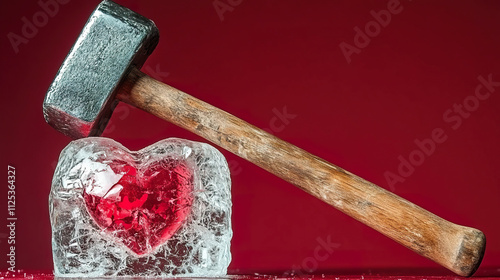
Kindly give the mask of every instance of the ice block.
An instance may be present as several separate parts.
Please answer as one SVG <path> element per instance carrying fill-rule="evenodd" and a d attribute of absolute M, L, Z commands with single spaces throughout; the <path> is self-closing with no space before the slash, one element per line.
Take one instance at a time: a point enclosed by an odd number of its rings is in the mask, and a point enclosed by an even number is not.
<path fill-rule="evenodd" d="M 231 222 L 231 199 L 229 170 L 225 159 L 219 151 L 207 144 L 173 138 L 164 140 L 136 152 L 129 150 L 113 140 L 100 137 L 92 137 L 73 141 L 62 151 L 53 179 L 49 200 L 52 231 L 52 244 L 55 276 L 78 277 L 99 277 L 104 276 L 215 277 L 225 275 L 231 259 L 230 244 L 232 235 Z"/>

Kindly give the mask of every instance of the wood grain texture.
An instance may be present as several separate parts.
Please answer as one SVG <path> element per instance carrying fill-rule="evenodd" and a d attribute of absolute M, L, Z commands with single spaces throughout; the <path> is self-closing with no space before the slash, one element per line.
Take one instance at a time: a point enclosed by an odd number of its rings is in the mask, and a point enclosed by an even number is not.
<path fill-rule="evenodd" d="M 157 81 L 136 69 L 132 69 L 122 87 L 118 99 L 144 110 L 192 132 L 280 177 L 394 240 L 406 247 L 440 264 L 461 276 L 471 276 L 480 264 L 485 248 L 485 236 L 481 231 L 451 223 L 396 195 L 270 134 L 228 113 L 195 98 L 181 91 Z"/>

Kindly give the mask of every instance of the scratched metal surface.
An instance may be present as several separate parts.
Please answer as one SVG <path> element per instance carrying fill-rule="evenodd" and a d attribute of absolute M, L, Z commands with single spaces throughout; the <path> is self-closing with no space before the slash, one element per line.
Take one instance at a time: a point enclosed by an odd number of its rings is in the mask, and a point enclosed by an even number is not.
<path fill-rule="evenodd" d="M 159 37 L 157 28 L 152 21 L 124 7 L 109 1 L 104 1 L 96 9 L 90 17 L 80 35 L 58 72 L 46 95 L 44 102 L 44 116 L 49 123 L 71 136 L 88 136 L 89 133 L 96 134 L 105 127 L 105 123 L 99 123 L 99 121 L 106 122 L 115 104 L 111 102 L 114 96 L 116 88 L 131 66 L 135 65 L 140 68 L 156 45 Z"/>

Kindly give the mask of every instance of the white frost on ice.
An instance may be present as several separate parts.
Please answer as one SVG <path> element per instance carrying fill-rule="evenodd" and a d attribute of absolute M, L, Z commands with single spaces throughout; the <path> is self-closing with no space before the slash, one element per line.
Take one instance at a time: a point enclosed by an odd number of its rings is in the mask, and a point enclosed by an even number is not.
<path fill-rule="evenodd" d="M 89 158 L 85 158 L 80 166 L 83 170 L 83 173 L 81 177 L 84 184 L 86 192 L 89 194 L 101 197 L 104 197 L 108 192 L 123 176 L 123 174 L 117 174 L 113 171 L 109 165 L 94 161 Z"/>
<path fill-rule="evenodd" d="M 122 191 L 124 187 L 120 184 L 117 184 L 112 188 L 105 194 L 104 198 L 109 200 L 112 201 L 118 201 L 119 199 L 120 192 Z"/>

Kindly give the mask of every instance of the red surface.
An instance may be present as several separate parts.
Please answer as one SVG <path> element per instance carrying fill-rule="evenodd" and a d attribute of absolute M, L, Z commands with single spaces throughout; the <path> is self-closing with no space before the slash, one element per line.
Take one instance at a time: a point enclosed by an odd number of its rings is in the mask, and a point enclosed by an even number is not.
<path fill-rule="evenodd" d="M 303 279 L 312 280 L 318 280 L 322 279 L 329 280 L 347 280 L 351 279 L 356 280 L 418 280 L 420 279 L 425 280 L 454 280 L 461 279 L 454 276 L 413 276 L 394 274 L 396 275 L 376 274 L 367 274 L 359 275 L 361 274 L 344 275 L 340 274 L 332 275 L 323 274 L 313 275 L 307 275 L 288 277 L 279 277 L 275 275 L 261 274 L 256 273 L 252 275 L 233 275 L 225 277 L 213 278 L 209 278 L 207 279 L 232 280 L 258 280 L 295 279 L 299 280 Z M 26 272 L 22 271 L 15 278 L 19 279 L 52 280 L 54 277 L 51 273 L 35 272 Z M 119 280 L 124 278 L 122 277 L 108 277 L 104 278 L 69 278 L 72 279 L 98 280 L 107 279 L 111 280 L 114 279 Z M 0 274 L 0 277 L 9 278 L 14 278 L 9 274 Z M 495 277 L 481 277 L 482 280 L 499 279 Z M 202 278 L 175 278 L 178 279 L 204 279 Z M 146 278 L 153 280 L 157 279 L 159 280 L 164 278 Z M 139 276 L 133 279 L 141 279 Z"/>
<path fill-rule="evenodd" d="M 161 33 L 160 45 L 145 64 L 144 71 L 157 78 L 267 130 L 288 141 L 371 181 L 453 222 L 481 229 L 487 235 L 488 245 L 479 275 L 500 275 L 499 187 L 500 149 L 500 86 L 485 86 L 482 78 L 500 82 L 500 4 L 494 1 L 401 1 L 398 6 L 386 1 L 253 1 L 221 0 L 214 3 L 232 3 L 219 17 L 213 1 L 123 1 L 119 2 L 154 20 Z M 98 1 L 68 1 L 44 22 L 41 6 L 35 1 L 6 1 L 2 6 L 1 44 L 3 57 L 2 166 L 13 165 L 16 169 L 16 269 L 51 271 L 52 267 L 47 199 L 52 176 L 58 155 L 70 140 L 45 124 L 42 115 L 42 100 L 60 65 Z M 234 213 L 231 273 L 282 273 L 290 271 L 337 274 L 356 271 L 362 274 L 379 271 L 414 273 L 452 275 L 447 270 L 421 257 L 320 201 L 253 165 L 224 151 L 232 168 Z M 168 137 L 203 140 L 196 136 L 139 110 L 120 103 L 104 135 L 115 139 L 131 149 L 138 149 Z M 8 234 L 5 216 L 7 187 L 4 183 L 0 203 L 0 270 L 7 269 Z M 8 36 L 9 32 L 22 36 L 23 28 L 35 16 L 40 27 L 24 32 L 32 38 L 24 38 L 16 54 Z M 346 58 L 340 46 L 352 53 Z M 374 24 L 375 17 L 385 26 Z"/>

